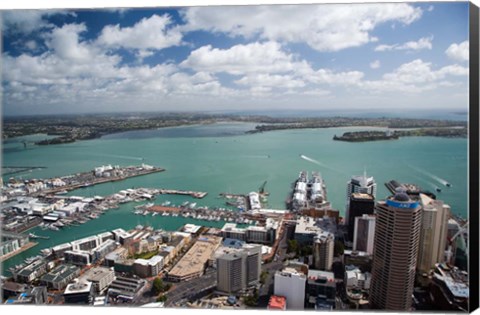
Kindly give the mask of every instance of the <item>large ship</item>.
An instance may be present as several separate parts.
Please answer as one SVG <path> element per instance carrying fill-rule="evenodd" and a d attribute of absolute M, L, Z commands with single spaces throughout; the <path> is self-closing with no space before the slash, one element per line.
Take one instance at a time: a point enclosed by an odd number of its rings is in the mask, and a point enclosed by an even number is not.
<path fill-rule="evenodd" d="M 322 178 L 319 172 L 312 172 L 310 179 L 307 171 L 301 171 L 298 178 L 294 184 L 294 186 L 291 199 L 287 203 L 288 208 L 297 211 L 306 208 L 322 208 L 329 205 L 329 202 L 327 202 L 326 193 L 326 187 Z"/>

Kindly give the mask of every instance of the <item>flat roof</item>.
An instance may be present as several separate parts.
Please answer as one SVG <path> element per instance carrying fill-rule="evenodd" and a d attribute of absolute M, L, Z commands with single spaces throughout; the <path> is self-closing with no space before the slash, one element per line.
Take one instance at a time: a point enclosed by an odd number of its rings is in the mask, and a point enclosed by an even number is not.
<path fill-rule="evenodd" d="M 96 282 L 99 281 L 105 277 L 111 275 L 114 271 L 108 268 L 102 267 L 98 267 L 87 270 L 82 277 L 90 281 Z"/>
<path fill-rule="evenodd" d="M 183 231 L 187 233 L 197 233 L 201 228 L 202 227 L 197 225 L 191 224 L 185 224 L 183 228 Z"/>
<path fill-rule="evenodd" d="M 91 291 L 92 283 L 93 282 L 86 281 L 84 282 L 73 283 L 68 285 L 67 286 L 64 292 L 64 295 L 73 294 L 83 293 L 87 293 Z"/>
<path fill-rule="evenodd" d="M 352 193 L 351 196 L 357 199 L 367 199 L 372 200 L 374 199 L 373 196 L 365 193 Z"/>
<path fill-rule="evenodd" d="M 324 231 L 329 232 L 334 234 L 336 231 L 336 224 L 334 218 L 326 217 L 317 219 L 309 217 L 302 217 L 296 220 L 295 234 L 316 234 L 320 233 Z"/>
<path fill-rule="evenodd" d="M 319 270 L 309 269 L 308 272 L 308 280 L 326 279 L 329 282 L 335 282 L 334 277 L 334 273 L 332 272 L 323 271 Z"/>
<path fill-rule="evenodd" d="M 169 276 L 182 277 L 197 273 L 201 273 L 203 271 L 205 264 L 212 256 L 215 251 L 220 245 L 222 241 L 222 237 L 212 236 L 205 236 L 200 238 L 199 238 L 189 251 L 185 254 L 169 273 Z"/>

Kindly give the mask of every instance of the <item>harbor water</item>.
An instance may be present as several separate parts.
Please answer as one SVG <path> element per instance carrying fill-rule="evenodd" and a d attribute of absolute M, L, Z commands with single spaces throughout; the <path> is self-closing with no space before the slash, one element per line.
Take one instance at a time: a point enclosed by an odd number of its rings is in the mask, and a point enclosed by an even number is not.
<path fill-rule="evenodd" d="M 107 164 L 124 166 L 144 163 L 167 169 L 163 172 L 74 190 L 69 195 L 85 196 L 110 195 L 123 189 L 143 187 L 201 191 L 209 192 L 205 198 L 197 199 L 187 196 L 159 195 L 155 201 L 155 205 L 167 201 L 179 205 L 185 201 L 196 202 L 198 207 L 226 207 L 225 200 L 218 197 L 220 193 L 244 194 L 257 190 L 267 180 L 265 188 L 269 193 L 267 207 L 273 209 L 285 209 L 285 202 L 300 171 L 320 171 L 327 188 L 327 198 L 334 208 L 344 214 L 346 186 L 352 175 L 361 175 L 365 168 L 368 175 L 374 177 L 377 183 L 377 199 L 382 199 L 390 195 L 384 184 L 393 179 L 402 182 L 414 183 L 434 193 L 452 207 L 452 212 L 463 217 L 467 217 L 468 168 L 467 139 L 458 139 L 427 137 L 407 137 L 397 140 L 354 143 L 331 140 L 334 135 L 342 135 L 345 131 L 374 130 L 384 130 L 384 128 L 367 128 L 363 127 L 287 130 L 253 134 L 244 134 L 256 125 L 249 123 L 218 123 L 213 125 L 180 127 L 151 130 L 134 131 L 108 135 L 103 138 L 60 145 L 40 146 L 29 144 L 25 147 L 23 141 L 37 141 L 47 136 L 41 135 L 9 140 L 3 143 L 2 166 L 39 166 L 43 167 L 14 175 L 23 178 L 43 178 L 61 176 L 91 170 L 96 167 Z M 116 228 L 130 229 L 140 224 L 173 231 L 186 223 L 222 227 L 224 222 L 204 221 L 188 218 L 165 216 L 145 216 L 132 214 L 137 203 L 128 203 L 80 226 L 68 227 L 58 231 L 42 230 L 38 227 L 28 232 L 51 237 L 47 240 L 35 240 L 38 245 L 4 262 L 3 273 L 11 266 L 21 263 L 25 258 L 38 254 L 40 249 Z M 448 181 L 451 187 L 443 185 L 441 180 Z M 9 175 L 3 175 L 3 180 L 8 181 Z M 441 192 L 435 191 L 436 187 L 441 188 Z"/>

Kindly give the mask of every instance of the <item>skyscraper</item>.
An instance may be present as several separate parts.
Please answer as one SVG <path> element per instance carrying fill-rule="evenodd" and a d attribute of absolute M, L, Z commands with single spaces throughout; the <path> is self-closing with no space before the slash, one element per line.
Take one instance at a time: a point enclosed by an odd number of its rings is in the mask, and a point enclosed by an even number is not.
<path fill-rule="evenodd" d="M 372 215 L 364 214 L 363 216 L 355 218 L 354 230 L 353 245 L 353 250 L 358 251 L 368 252 L 369 254 L 373 253 L 375 230 L 376 217 Z"/>
<path fill-rule="evenodd" d="M 287 309 L 292 310 L 303 310 L 305 301 L 305 291 L 307 275 L 301 270 L 298 268 L 288 267 L 280 271 L 276 271 L 274 279 L 274 294 L 277 295 L 284 296 L 287 301 Z M 307 272 L 308 274 L 308 267 Z"/>
<path fill-rule="evenodd" d="M 227 293 L 234 293 L 245 289 L 249 286 L 259 281 L 261 269 L 261 246 L 251 245 L 244 245 L 244 247 L 238 250 L 224 254 L 216 259 L 217 270 L 217 290 Z"/>
<path fill-rule="evenodd" d="M 349 212 L 351 196 L 354 193 L 370 194 L 374 199 L 376 196 L 376 183 L 373 177 L 368 177 L 365 170 L 363 175 L 352 176 L 351 180 L 347 182 L 346 199 L 346 222 L 349 222 Z"/>
<path fill-rule="evenodd" d="M 445 258 L 445 251 L 448 229 L 448 223 L 450 211 L 450 207 L 439 200 L 434 200 L 424 194 L 420 194 L 422 206 L 423 206 L 423 215 L 421 229 L 419 251 L 417 265 L 417 270 L 422 273 L 427 273 L 430 269 L 434 268 L 436 263 L 444 262 Z"/>
<path fill-rule="evenodd" d="M 315 269 L 320 270 L 327 270 L 327 271 L 331 270 L 332 265 L 333 261 L 334 247 L 334 234 L 324 231 L 321 232 L 314 237 L 313 246 L 313 264 Z"/>
<path fill-rule="evenodd" d="M 376 222 L 372 270 L 372 280 L 370 292 L 370 303 L 373 309 L 398 310 L 403 310 L 407 311 L 411 309 L 413 288 L 415 277 L 422 219 L 422 208 L 418 201 L 411 200 L 405 191 L 399 189 L 395 195 L 384 201 L 379 201 L 376 206 Z"/>
<path fill-rule="evenodd" d="M 355 217 L 361 217 L 366 214 L 371 216 L 374 212 L 375 204 L 373 195 L 362 193 L 352 193 L 350 199 L 349 207 L 347 225 L 348 223 L 348 240 L 352 242 L 354 237 L 354 233 Z"/>

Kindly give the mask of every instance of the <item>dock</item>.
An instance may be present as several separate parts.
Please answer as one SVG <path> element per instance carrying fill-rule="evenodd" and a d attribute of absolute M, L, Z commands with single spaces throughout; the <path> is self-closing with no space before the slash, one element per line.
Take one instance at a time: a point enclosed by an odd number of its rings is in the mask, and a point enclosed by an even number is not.
<path fill-rule="evenodd" d="M 0 256 L 0 263 L 9 259 L 15 256 L 20 253 L 25 251 L 37 245 L 39 243 L 34 242 L 30 242 L 25 245 L 17 250 L 9 253 L 2 256 Z"/>
<path fill-rule="evenodd" d="M 184 195 L 188 195 L 195 198 L 200 199 L 204 198 L 208 193 L 206 192 L 185 191 L 181 190 L 161 189 L 160 190 L 159 188 L 159 193 L 161 194 L 165 194 Z"/>
<path fill-rule="evenodd" d="M 66 192 L 80 188 L 85 188 L 87 187 L 105 183 L 124 180 L 126 179 L 165 171 L 165 169 L 157 167 L 154 167 L 146 169 L 136 169 L 125 174 L 120 176 L 101 177 L 89 176 L 91 172 L 82 173 L 75 176 L 78 178 L 88 178 L 88 181 L 83 181 L 72 183 L 68 185 L 38 191 L 30 195 L 37 196 L 43 194 L 53 194 L 67 191 Z M 126 170 L 133 168 L 134 167 L 128 167 L 123 169 Z"/>

